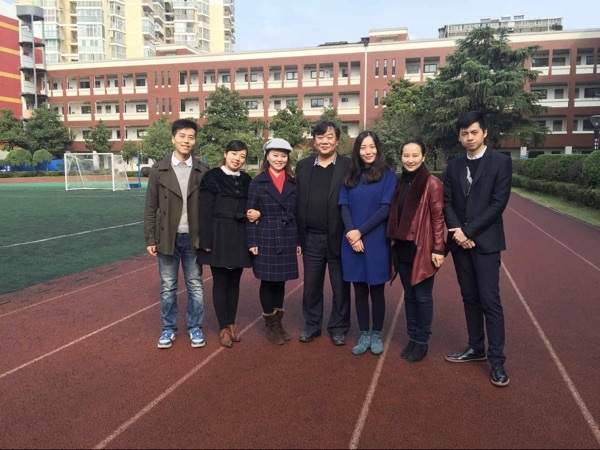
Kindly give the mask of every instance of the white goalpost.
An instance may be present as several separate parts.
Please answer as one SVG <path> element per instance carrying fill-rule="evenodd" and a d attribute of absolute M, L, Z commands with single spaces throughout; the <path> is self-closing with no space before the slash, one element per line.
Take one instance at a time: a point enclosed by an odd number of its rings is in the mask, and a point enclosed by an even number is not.
<path fill-rule="evenodd" d="M 125 164 L 121 155 L 110 153 L 64 153 L 65 187 L 66 190 L 92 189 L 129 190 L 130 186 L 127 176 Z"/>

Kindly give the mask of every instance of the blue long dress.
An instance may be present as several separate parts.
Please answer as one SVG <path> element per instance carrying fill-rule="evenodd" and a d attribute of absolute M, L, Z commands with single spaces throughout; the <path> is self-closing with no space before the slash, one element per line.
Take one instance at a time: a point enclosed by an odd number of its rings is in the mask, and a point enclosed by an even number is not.
<path fill-rule="evenodd" d="M 358 253 L 353 250 L 344 236 L 341 255 L 344 280 L 348 282 L 365 282 L 370 285 L 375 285 L 387 282 L 390 278 L 390 244 L 386 236 L 387 218 L 362 237 L 365 250 L 363 253 Z M 385 173 L 381 180 L 373 183 L 365 184 L 362 177 L 356 187 L 350 188 L 342 185 L 339 197 L 339 205 L 348 205 L 351 215 L 354 228 L 359 229 L 379 208 L 383 204 L 390 205 L 397 181 L 395 173 L 390 170 Z M 345 229 L 344 234 L 351 230 Z"/>

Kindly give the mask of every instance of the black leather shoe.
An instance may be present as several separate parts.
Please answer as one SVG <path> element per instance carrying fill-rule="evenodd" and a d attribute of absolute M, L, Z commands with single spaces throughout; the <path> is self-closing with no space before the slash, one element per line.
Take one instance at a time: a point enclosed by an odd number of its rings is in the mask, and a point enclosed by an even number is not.
<path fill-rule="evenodd" d="M 321 335 L 321 330 L 310 331 L 308 330 L 304 330 L 301 334 L 299 338 L 299 341 L 306 343 L 313 341 L 315 338 Z"/>
<path fill-rule="evenodd" d="M 504 368 L 502 363 L 493 363 L 491 367 L 491 380 L 492 384 L 499 387 L 503 387 L 508 385 L 510 381 L 507 373 Z"/>
<path fill-rule="evenodd" d="M 407 360 L 410 362 L 418 362 L 422 360 L 427 355 L 428 349 L 428 344 L 422 344 L 415 342 L 413 349 L 409 355 L 408 354 Z"/>
<path fill-rule="evenodd" d="M 477 350 L 467 345 L 467 347 L 461 351 L 457 353 L 451 354 L 445 357 L 445 361 L 456 363 L 460 363 L 476 361 L 484 361 L 487 359 L 486 354 L 484 350 Z"/>
<path fill-rule="evenodd" d="M 333 334 L 331 337 L 331 339 L 334 345 L 338 346 L 342 346 L 346 344 L 346 337 L 344 334 L 340 333 L 341 334 Z"/>

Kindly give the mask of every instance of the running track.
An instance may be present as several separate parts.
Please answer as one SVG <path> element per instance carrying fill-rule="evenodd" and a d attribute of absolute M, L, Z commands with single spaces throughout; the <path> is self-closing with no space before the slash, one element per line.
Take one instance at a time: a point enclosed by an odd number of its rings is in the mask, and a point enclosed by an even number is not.
<path fill-rule="evenodd" d="M 0 297 L 0 447 L 5 448 L 307 448 L 600 448 L 600 392 L 598 380 L 600 369 L 600 230 L 586 225 L 513 195 L 505 215 L 509 249 L 503 255 L 501 286 L 507 326 L 507 365 L 512 383 L 504 390 L 490 385 L 486 363 L 450 364 L 442 356 L 464 346 L 466 339 L 463 311 L 450 258 L 436 277 L 434 331 L 427 359 L 414 365 L 398 358 L 406 339 L 400 282 L 387 289 L 386 352 L 378 358 L 369 353 L 357 358 L 350 353 L 358 334 L 354 311 L 348 346 L 335 348 L 325 334 L 308 345 L 296 341 L 301 329 L 301 280 L 287 283 L 286 323 L 293 338 L 289 344 L 274 347 L 262 334 L 257 283 L 250 270 L 244 273 L 238 323 L 243 329 L 243 341 L 230 350 L 218 346 L 217 327 L 210 297 L 212 282 L 209 269 L 205 273 L 205 348 L 191 349 L 186 334 L 181 332 L 171 350 L 156 349 L 160 326 L 156 259 L 142 256 Z M 184 310 L 185 292 L 180 292 L 180 314 Z"/>

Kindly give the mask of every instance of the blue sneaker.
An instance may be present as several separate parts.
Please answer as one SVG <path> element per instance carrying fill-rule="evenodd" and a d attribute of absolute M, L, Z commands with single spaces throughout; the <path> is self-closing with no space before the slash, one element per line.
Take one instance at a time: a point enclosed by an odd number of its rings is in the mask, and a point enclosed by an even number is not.
<path fill-rule="evenodd" d="M 191 346 L 195 348 L 202 347 L 206 344 L 202 331 L 200 328 L 194 328 L 188 331 L 190 338 L 191 342 Z"/>
<path fill-rule="evenodd" d="M 377 355 L 378 355 L 382 354 L 384 350 L 384 346 L 382 340 L 381 331 L 373 331 L 371 338 L 371 345 L 370 349 L 372 354 Z"/>
<path fill-rule="evenodd" d="M 357 356 L 365 353 L 371 346 L 371 340 L 370 331 L 360 331 L 360 337 L 358 343 L 352 350 L 352 354 Z"/>
<path fill-rule="evenodd" d="M 171 347 L 176 336 L 175 332 L 172 330 L 164 330 L 161 335 L 158 341 L 158 348 L 169 348 Z"/>

